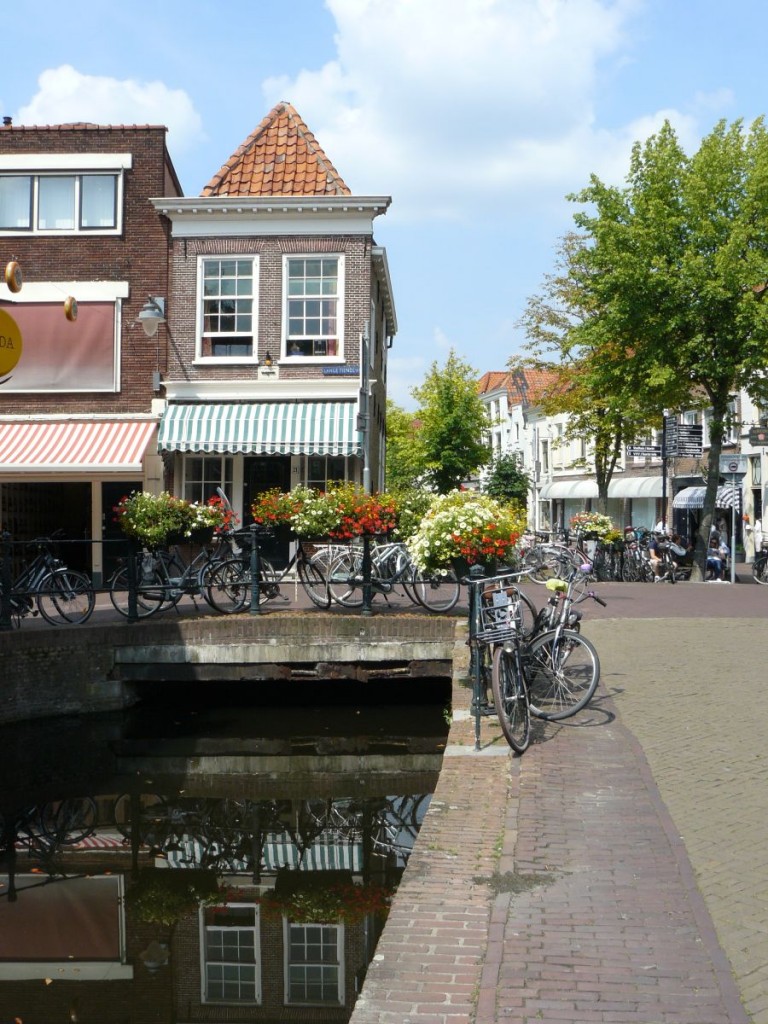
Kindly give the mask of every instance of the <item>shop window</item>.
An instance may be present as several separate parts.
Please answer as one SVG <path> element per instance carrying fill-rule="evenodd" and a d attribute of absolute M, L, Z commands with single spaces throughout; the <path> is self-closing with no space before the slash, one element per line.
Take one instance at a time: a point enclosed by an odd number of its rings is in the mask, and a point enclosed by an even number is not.
<path fill-rule="evenodd" d="M 343 457 L 329 456 L 310 456 L 307 460 L 307 487 L 325 491 L 330 483 L 337 482 L 344 482 L 346 477 L 346 461 Z"/>
<path fill-rule="evenodd" d="M 195 456 L 189 455 L 184 458 L 184 485 L 183 496 L 187 501 L 205 503 L 210 498 L 217 495 L 217 488 L 221 488 L 231 501 L 232 497 L 233 479 L 233 457 L 211 455 Z"/>

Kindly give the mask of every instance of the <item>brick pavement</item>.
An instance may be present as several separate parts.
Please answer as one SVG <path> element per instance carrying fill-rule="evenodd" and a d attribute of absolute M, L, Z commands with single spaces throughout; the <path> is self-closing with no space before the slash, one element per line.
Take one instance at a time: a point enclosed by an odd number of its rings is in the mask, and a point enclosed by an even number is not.
<path fill-rule="evenodd" d="M 591 1024 L 768 1024 L 768 785 L 768 761 L 760 744 L 768 725 L 768 703 L 761 692 L 766 679 L 768 587 L 625 587 L 609 584 L 600 589 L 610 606 L 600 614 L 585 613 L 585 629 L 602 654 L 603 682 L 591 707 L 569 722 L 537 726 L 534 744 L 521 759 L 510 756 L 492 719 L 482 720 L 482 750 L 474 751 L 473 722 L 464 714 L 455 719 L 435 796 L 352 1018 L 352 1024 L 491 1024 L 501 1021 Z M 468 707 L 468 697 L 459 663 L 454 708 Z"/>

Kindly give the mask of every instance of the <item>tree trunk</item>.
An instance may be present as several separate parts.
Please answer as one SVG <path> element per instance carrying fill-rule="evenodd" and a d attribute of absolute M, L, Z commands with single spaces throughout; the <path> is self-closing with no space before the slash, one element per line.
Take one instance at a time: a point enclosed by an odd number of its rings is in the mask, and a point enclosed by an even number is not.
<path fill-rule="evenodd" d="M 706 562 L 712 523 L 713 522 L 720 475 L 720 457 L 725 426 L 725 419 L 727 412 L 727 395 L 713 399 L 713 414 L 710 426 L 710 445 L 707 464 L 706 488 L 699 529 L 695 542 L 694 561 L 691 576 L 692 581 L 702 581 L 706 576 Z"/>

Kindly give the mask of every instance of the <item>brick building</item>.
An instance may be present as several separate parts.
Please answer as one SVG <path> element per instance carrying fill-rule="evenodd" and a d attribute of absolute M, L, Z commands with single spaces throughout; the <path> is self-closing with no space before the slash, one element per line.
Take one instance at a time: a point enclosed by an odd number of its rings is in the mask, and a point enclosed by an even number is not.
<path fill-rule="evenodd" d="M 182 193 L 166 147 L 163 126 L 104 126 L 81 124 L 35 127 L 4 124 L 0 129 L 0 263 L 15 260 L 23 270 L 23 287 L 17 292 L 0 282 L 0 307 L 19 331 L 21 354 L 12 372 L 0 379 L 0 524 L 18 540 L 63 528 L 69 537 L 96 540 L 113 532 L 111 509 L 120 496 L 133 489 L 158 489 L 162 482 L 162 466 L 156 447 L 158 381 L 167 369 L 167 338 L 161 333 L 148 338 L 137 318 L 149 296 L 167 296 L 169 226 L 148 200 L 156 195 L 178 197 Z M 109 548 L 88 544 L 67 553 L 68 560 L 92 571 L 97 584 L 109 568 Z M 65 301 L 76 301 L 76 319 L 65 317 Z"/>
<path fill-rule="evenodd" d="M 191 500 L 205 500 L 221 485 L 247 524 L 249 503 L 258 492 L 274 486 L 286 490 L 300 483 L 324 488 L 330 480 L 351 480 L 375 491 L 383 485 L 383 466 L 387 351 L 397 328 L 386 254 L 373 240 L 373 219 L 388 209 L 390 197 L 354 196 L 292 105 L 281 102 L 267 115 L 196 198 L 154 200 L 156 211 L 171 222 L 171 299 L 167 312 L 170 359 L 163 387 L 168 404 L 160 425 L 159 444 L 174 491 Z"/>

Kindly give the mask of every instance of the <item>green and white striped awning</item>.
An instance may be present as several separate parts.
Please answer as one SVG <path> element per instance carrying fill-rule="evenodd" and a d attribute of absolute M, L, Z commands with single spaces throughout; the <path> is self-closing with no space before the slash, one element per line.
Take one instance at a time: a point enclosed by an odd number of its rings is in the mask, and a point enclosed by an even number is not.
<path fill-rule="evenodd" d="M 160 422 L 158 450 L 206 453 L 292 454 L 349 456 L 361 454 L 362 448 L 356 421 L 357 403 L 349 401 L 296 401 L 292 402 L 170 404 Z"/>

